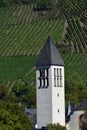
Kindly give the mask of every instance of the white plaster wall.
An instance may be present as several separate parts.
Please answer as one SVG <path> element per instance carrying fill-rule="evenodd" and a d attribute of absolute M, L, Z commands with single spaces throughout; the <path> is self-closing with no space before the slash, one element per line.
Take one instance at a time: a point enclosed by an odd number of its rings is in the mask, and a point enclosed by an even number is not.
<path fill-rule="evenodd" d="M 47 124 L 52 123 L 58 123 L 65 126 L 65 96 L 64 81 L 64 67 L 60 66 L 51 66 L 49 69 L 49 86 L 46 90 L 45 88 L 43 89 L 38 89 L 39 85 L 39 81 L 38 79 L 39 75 L 39 71 L 37 69 L 36 74 L 36 80 L 37 96 L 37 127 L 40 128 L 43 126 L 47 126 Z M 54 87 L 54 68 L 61 68 L 62 70 L 62 87 Z M 58 111 L 59 108 L 59 113 Z M 58 95 L 59 93 L 59 97 Z"/>
<path fill-rule="evenodd" d="M 73 115 L 71 115 L 70 122 L 68 124 L 68 129 L 71 130 L 79 130 L 78 119 L 80 115 L 84 113 L 83 111 L 74 111 Z"/>
<path fill-rule="evenodd" d="M 52 78 L 52 123 L 58 123 L 64 126 L 65 126 L 65 96 L 64 81 L 64 67 L 62 66 L 52 66 L 51 69 L 52 67 L 51 71 L 52 69 L 52 75 L 54 75 L 54 68 L 59 68 L 60 69 L 61 67 L 62 73 L 62 87 L 54 87 L 54 78 Z"/>
<path fill-rule="evenodd" d="M 51 87 L 51 83 L 52 85 L 51 81 L 50 79 L 49 85 L 49 86 L 46 90 L 45 88 L 43 89 L 38 89 L 39 85 L 39 79 L 38 81 L 39 73 L 37 69 L 36 74 L 36 78 L 37 76 L 36 81 L 37 86 L 36 84 L 37 88 L 37 127 L 40 128 L 43 126 L 48 126 L 46 125 L 52 122 L 52 102 Z M 49 67 L 49 80 L 50 78 L 51 80 L 50 74 L 51 76 L 51 71 Z"/>

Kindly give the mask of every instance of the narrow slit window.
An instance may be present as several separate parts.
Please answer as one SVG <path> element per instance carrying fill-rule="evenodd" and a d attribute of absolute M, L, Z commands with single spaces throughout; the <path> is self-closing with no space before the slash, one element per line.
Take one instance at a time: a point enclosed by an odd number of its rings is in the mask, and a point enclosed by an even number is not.
<path fill-rule="evenodd" d="M 56 78 L 54 78 L 54 85 L 56 88 Z"/>
<path fill-rule="evenodd" d="M 60 78 L 60 87 L 62 87 L 62 78 Z"/>
<path fill-rule="evenodd" d="M 59 78 L 57 78 L 57 87 L 59 87 Z"/>
<path fill-rule="evenodd" d="M 56 68 L 54 68 L 54 77 L 56 77 Z"/>
<path fill-rule="evenodd" d="M 62 70 L 60 68 L 60 78 L 62 75 Z"/>
<path fill-rule="evenodd" d="M 42 88 L 42 79 L 40 77 L 39 82 L 40 80 L 39 84 L 40 82 L 38 89 Z"/>
<path fill-rule="evenodd" d="M 57 67 L 57 78 L 59 75 L 59 71 Z"/>

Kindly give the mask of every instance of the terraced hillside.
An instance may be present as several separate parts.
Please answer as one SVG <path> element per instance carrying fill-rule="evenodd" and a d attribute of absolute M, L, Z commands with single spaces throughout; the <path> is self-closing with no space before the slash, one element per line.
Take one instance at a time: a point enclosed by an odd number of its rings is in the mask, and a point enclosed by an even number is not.
<path fill-rule="evenodd" d="M 1 51 L 0 52 L 0 56 L 10 56 L 27 55 L 35 55 L 39 54 L 39 52 L 48 35 L 51 35 L 56 43 L 61 43 L 63 30 L 64 26 L 64 19 L 52 20 L 50 21 L 42 16 L 40 19 L 38 12 L 34 12 L 30 6 L 15 6 L 17 7 L 12 7 L 0 9 L 0 47 Z"/>
<path fill-rule="evenodd" d="M 45 42 L 47 38 L 47 37 L 49 34 L 52 35 L 53 39 L 58 43 L 60 43 L 62 38 L 62 36 L 64 25 L 64 20 L 51 21 L 51 22 L 44 20 L 45 21 L 42 20 L 38 21 L 38 23 L 36 22 L 31 23 L 33 24 L 26 24 L 22 25 L 24 24 L 18 25 L 9 25 L 2 27 L 1 26 L 0 45 L 0 56 L 10 56 L 27 55 L 38 55 L 40 50 L 42 46 Z"/>
<path fill-rule="evenodd" d="M 87 36 L 87 32 L 86 28 L 87 28 L 86 24 L 87 22 L 86 11 L 86 7 L 83 3 L 83 7 L 81 1 L 77 3 L 72 1 L 73 0 L 67 1 L 69 0 L 65 1 L 59 0 L 57 4 L 58 7 L 53 11 L 49 12 L 50 11 L 34 11 L 32 6 L 26 6 L 26 5 L 1 8 L 0 9 L 0 46 L 1 50 L 0 52 L 0 56 L 4 56 L 31 55 L 35 55 L 39 54 L 40 48 L 41 50 L 42 45 L 45 41 L 48 35 L 51 35 L 55 43 L 58 44 L 62 43 L 66 45 L 65 46 L 69 45 L 71 46 L 73 51 L 77 52 L 81 52 L 85 53 L 87 50 L 87 40 L 86 42 Z M 60 16 L 61 14 L 61 18 Z M 32 45 L 33 43 L 33 47 Z"/>
<path fill-rule="evenodd" d="M 86 15 L 87 9 L 87 1 L 79 0 L 58 0 L 57 3 L 58 8 L 61 10 L 65 17 L 66 18 L 69 20 L 71 17 L 72 19 L 72 16 L 81 18 L 82 17 L 86 16 Z M 85 19 L 83 20 L 87 20 L 87 19 Z M 86 18 L 87 18 L 87 17 L 84 17 Z"/>
<path fill-rule="evenodd" d="M 32 6 L 27 6 L 21 5 L 23 6 L 16 6 L 8 7 L 0 8 L 0 23 L 2 26 L 7 25 L 14 25 L 23 24 L 27 24 L 32 22 L 37 21 L 39 20 L 38 13 L 33 11 L 32 10 Z"/>
<path fill-rule="evenodd" d="M 61 1 L 63 0 L 58 0 L 56 9 L 55 10 L 50 12 L 51 11 L 33 11 L 33 10 L 32 6 L 28 5 L 16 6 L 0 8 L 0 63 L 0 82 L 3 82 L 9 85 L 7 86 L 14 86 L 15 82 L 20 79 L 29 83 L 30 86 L 35 85 L 35 63 L 37 59 L 39 53 L 49 34 L 50 35 L 51 35 L 53 40 L 57 47 L 61 46 L 61 49 L 63 45 L 64 47 L 63 49 L 65 53 L 66 51 L 65 47 L 66 49 L 69 45 L 72 49 L 68 48 L 69 52 L 69 53 L 62 54 L 64 60 L 66 65 L 65 67 L 66 69 L 66 79 L 75 74 L 79 75 L 84 82 L 84 83 L 87 82 L 87 68 L 86 70 L 87 62 L 87 19 L 85 2 L 84 1 L 82 6 L 82 0 L 81 0 L 77 2 L 77 0 L 67 0 Z M 55 11 L 56 13 L 58 15 L 55 15 Z"/>
<path fill-rule="evenodd" d="M 83 28 L 82 28 L 78 19 L 76 18 L 72 18 L 69 22 L 68 20 L 68 25 L 67 32 L 65 36 L 65 40 L 67 40 L 67 42 L 72 44 L 73 47 L 76 52 L 81 52 L 85 53 L 86 52 L 87 44 L 87 40 L 86 42 L 87 37 L 86 33 Z"/>
<path fill-rule="evenodd" d="M 71 44 L 76 52 L 83 52 L 83 53 L 87 52 L 87 1 L 79 0 L 80 1 L 76 0 L 58 0 L 58 1 L 57 5 L 61 12 L 64 16 L 67 21 L 66 24 L 66 29 L 64 42 L 68 43 L 66 44 Z"/>
<path fill-rule="evenodd" d="M 68 80 L 69 81 L 68 86 L 66 84 L 66 101 L 70 97 L 72 102 L 77 103 L 87 97 L 87 91 L 85 86 L 87 86 L 87 31 L 87 18 L 86 11 L 87 9 L 85 1 L 81 0 L 58 0 L 57 3 L 56 9 L 49 11 L 35 11 L 33 10 L 33 6 L 27 5 L 6 7 L 0 8 L 0 85 L 5 85 L 9 87 L 9 90 L 7 95 L 9 95 L 11 100 L 14 102 L 20 102 L 20 101 L 25 104 L 33 107 L 33 104 L 35 107 L 35 100 L 36 102 L 35 95 L 35 86 L 36 82 L 35 73 L 35 65 L 40 51 L 47 38 L 50 34 L 52 38 L 54 43 L 55 43 L 56 47 L 58 47 L 65 64 L 65 84 Z M 72 80 L 74 75 L 74 79 L 78 79 L 74 82 L 72 82 Z M 73 91 L 74 93 L 71 92 Z"/>

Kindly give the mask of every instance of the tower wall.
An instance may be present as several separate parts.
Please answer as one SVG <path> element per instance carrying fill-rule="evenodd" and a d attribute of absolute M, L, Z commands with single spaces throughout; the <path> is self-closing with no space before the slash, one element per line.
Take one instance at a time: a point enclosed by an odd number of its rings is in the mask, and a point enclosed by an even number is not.
<path fill-rule="evenodd" d="M 38 78 L 39 78 L 39 69 L 41 69 L 40 67 L 38 70 L 37 68 L 36 75 L 36 82 L 37 96 L 37 127 L 40 128 L 48 126 L 46 125 L 52 122 L 52 101 L 51 88 L 51 84 L 52 84 L 50 80 L 48 88 L 40 88 L 39 90 L 40 82 Z M 49 79 L 51 79 L 51 75 L 50 77 L 51 73 L 50 68 L 49 69 Z"/>
<path fill-rule="evenodd" d="M 62 66 L 53 66 L 51 67 L 52 71 L 52 76 L 51 74 L 52 78 L 52 87 L 51 85 L 52 89 L 52 123 L 58 123 L 64 126 L 65 126 L 65 95 L 64 80 L 64 67 Z M 54 71 L 55 69 L 55 73 Z"/>
<path fill-rule="evenodd" d="M 39 67 L 36 72 L 36 78 L 37 94 L 37 127 L 40 128 L 45 127 L 48 125 L 46 124 L 53 123 L 58 123 L 62 125 L 65 125 L 65 103 L 64 86 L 64 67 L 62 66 L 51 66 L 48 70 L 49 76 L 48 74 L 49 80 L 49 86 L 46 88 L 39 88 L 40 84 L 39 78 L 40 74 L 39 73 L 39 69 L 44 69 L 40 67 Z M 61 77 L 60 74 L 60 69 L 61 71 Z M 61 84 L 60 81 L 60 77 L 61 79 Z M 59 77 L 59 81 L 58 79 Z"/>

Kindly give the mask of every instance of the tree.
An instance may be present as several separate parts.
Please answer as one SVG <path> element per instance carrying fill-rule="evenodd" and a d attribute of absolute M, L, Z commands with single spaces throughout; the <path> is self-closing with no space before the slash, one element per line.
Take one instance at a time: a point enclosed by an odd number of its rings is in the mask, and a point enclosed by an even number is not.
<path fill-rule="evenodd" d="M 8 86 L 4 85 L 1 85 L 0 88 L 0 99 L 4 99 L 7 95 L 9 91 L 9 90 Z"/>
<path fill-rule="evenodd" d="M 67 103 L 69 99 L 73 102 L 71 103 L 75 103 L 76 104 L 80 102 L 87 97 L 87 88 L 83 82 L 82 81 L 80 77 L 78 76 L 80 75 L 75 74 L 73 75 L 71 75 L 73 76 L 69 79 L 65 81 L 65 84 L 66 98 Z"/>
<path fill-rule="evenodd" d="M 48 124 L 48 130 L 67 130 L 65 126 L 61 126 L 60 124 Z"/>
<path fill-rule="evenodd" d="M 27 129 L 32 130 L 33 130 L 32 123 L 30 119 L 28 119 L 28 118 L 24 113 L 21 107 L 20 108 L 17 104 L 10 102 L 8 102 L 0 101 L 0 130 L 29 130 Z"/>
<path fill-rule="evenodd" d="M 10 93 L 9 97 L 10 95 L 13 96 L 15 102 L 21 102 L 25 104 L 27 105 L 25 106 L 32 108 L 30 107 L 35 107 L 36 103 L 36 88 L 33 86 L 29 86 L 29 84 L 25 84 L 27 83 L 21 80 L 17 81 L 16 80 L 16 84 L 15 82 L 13 89 L 12 87 L 11 95 Z"/>

